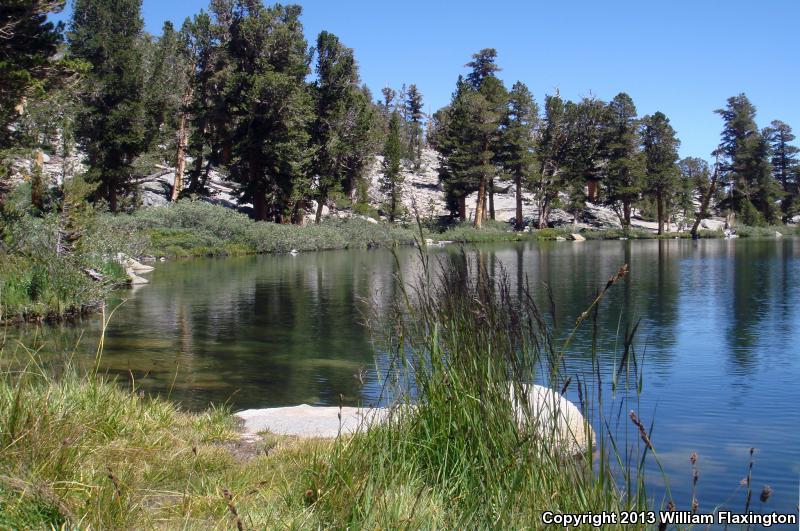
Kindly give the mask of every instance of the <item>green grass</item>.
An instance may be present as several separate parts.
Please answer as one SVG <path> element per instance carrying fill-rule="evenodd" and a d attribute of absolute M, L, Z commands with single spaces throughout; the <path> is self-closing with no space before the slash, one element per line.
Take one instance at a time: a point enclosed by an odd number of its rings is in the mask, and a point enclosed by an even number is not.
<path fill-rule="evenodd" d="M 94 281 L 82 270 L 86 265 L 69 259 L 46 259 L 42 257 L 12 256 L 0 254 L 0 322 L 49 319 L 53 320 L 76 315 L 92 310 L 110 291 L 123 275 L 121 268 L 113 262 L 98 265 L 97 269 L 108 276 L 108 280 L 101 282 Z"/>
<path fill-rule="evenodd" d="M 118 251 L 136 252 L 136 239 L 90 223 L 81 229 L 87 234 L 71 249 L 65 240 L 66 231 L 62 230 L 62 220 L 58 215 L 35 216 L 5 207 L 0 212 L 0 322 L 16 322 L 28 320 L 55 320 L 77 315 L 96 308 L 110 291 L 126 281 L 125 271 L 112 258 Z M 102 281 L 92 280 L 86 270 L 93 270 L 104 276 Z"/>
<path fill-rule="evenodd" d="M 132 385 L 110 382 L 92 374 L 80 374 L 68 369 L 55 379 L 39 366 L 36 355 L 20 347 L 11 355 L 7 345 L 3 360 L 7 367 L 25 367 L 17 370 L 5 369 L 0 373 L 0 529 L 26 529 L 75 528 L 120 529 L 186 528 L 191 529 L 236 528 L 224 491 L 231 492 L 232 502 L 248 529 L 284 526 L 313 527 L 313 514 L 308 513 L 304 499 L 303 471 L 316 459 L 322 459 L 329 452 L 330 442 L 274 437 L 266 437 L 255 443 L 240 442 L 235 420 L 226 408 L 212 408 L 202 413 L 188 413 L 166 400 L 142 396 Z M 17 363 L 10 363 L 9 357 L 18 357 Z"/>
<path fill-rule="evenodd" d="M 773 238 L 777 237 L 776 233 L 780 233 L 784 236 L 800 236 L 800 226 L 781 225 L 777 226 L 755 227 L 741 225 L 736 227 L 736 234 L 742 238 Z"/>

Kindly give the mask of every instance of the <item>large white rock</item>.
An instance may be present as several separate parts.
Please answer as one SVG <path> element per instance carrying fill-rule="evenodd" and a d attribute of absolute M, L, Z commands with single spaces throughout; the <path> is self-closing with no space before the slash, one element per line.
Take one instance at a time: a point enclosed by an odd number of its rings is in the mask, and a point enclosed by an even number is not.
<path fill-rule="evenodd" d="M 509 384 L 509 391 L 510 398 L 513 404 L 518 423 L 522 429 L 531 428 L 543 439 L 555 444 L 556 448 L 568 455 L 576 455 L 585 454 L 590 448 L 594 448 L 596 439 L 592 427 L 585 419 L 577 406 L 561 395 L 549 388 L 538 385 L 523 385 L 522 389 L 527 399 L 527 403 L 523 399 L 518 399 L 515 395 L 514 384 Z"/>
<path fill-rule="evenodd" d="M 572 240 L 578 242 L 586 241 L 586 238 L 583 236 L 577 233 L 572 233 L 571 236 Z"/>
<path fill-rule="evenodd" d="M 234 414 L 244 421 L 244 437 L 251 438 L 262 432 L 310 438 L 331 438 L 369 428 L 374 423 L 382 423 L 391 415 L 390 408 L 318 407 L 304 404 L 300 406 L 246 410 Z M 516 417 L 521 429 L 533 429 L 545 440 L 554 442 L 558 450 L 568 455 L 584 454 L 589 448 L 594 446 L 595 436 L 591 427 L 574 404 L 549 388 L 537 385 L 526 385 L 522 387 L 527 397 L 527 403 L 515 397 L 514 386 L 509 384 L 509 398 L 513 403 Z"/>
<path fill-rule="evenodd" d="M 706 219 L 702 219 L 700 223 L 700 228 L 708 230 L 717 231 L 723 230 L 725 227 L 725 220 Z"/>
<path fill-rule="evenodd" d="M 388 408 L 324 407 L 304 404 L 300 406 L 245 410 L 235 414 L 244 421 L 244 434 L 250 436 L 267 431 L 275 434 L 296 436 L 307 438 L 311 437 L 328 438 L 336 437 L 340 434 L 351 434 L 363 428 L 367 428 L 371 422 L 383 422 L 387 417 L 389 412 Z"/>

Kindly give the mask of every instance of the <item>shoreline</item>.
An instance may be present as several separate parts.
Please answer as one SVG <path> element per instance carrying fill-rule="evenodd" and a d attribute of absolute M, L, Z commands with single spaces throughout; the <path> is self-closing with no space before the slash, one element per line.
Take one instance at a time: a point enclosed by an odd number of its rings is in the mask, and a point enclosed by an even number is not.
<path fill-rule="evenodd" d="M 440 231 L 425 229 L 420 233 L 413 227 L 374 221 L 369 222 L 360 218 L 329 218 L 320 225 L 296 226 L 254 221 L 225 207 L 195 202 L 181 202 L 175 205 L 149 208 L 141 215 L 101 216 L 97 221 L 100 227 L 106 227 L 122 241 L 142 242 L 137 250 L 123 249 L 118 251 L 137 259 L 147 256 L 172 259 L 302 253 L 334 250 L 388 248 L 417 245 L 421 237 L 429 247 L 439 247 L 448 244 L 474 245 L 494 243 L 644 240 L 691 239 L 689 232 L 668 233 L 659 235 L 647 230 L 633 228 L 627 231 L 613 228 L 586 229 L 569 225 L 553 228 L 513 231 L 505 223 L 493 222 L 481 229 L 463 225 L 452 226 Z M 0 319 L 0 326 L 20 326 L 25 324 L 73 322 L 99 311 L 109 294 L 131 285 L 130 281 L 103 286 L 100 298 L 59 311 L 51 305 L 46 312 L 16 313 Z M 768 227 L 738 227 L 737 236 L 746 239 L 774 239 L 797 236 L 800 229 L 794 226 Z M 167 208 L 177 211 L 177 219 L 151 221 L 158 210 Z M 699 239 L 726 239 L 723 231 L 699 230 Z M 85 268 L 77 273 L 85 276 Z"/>

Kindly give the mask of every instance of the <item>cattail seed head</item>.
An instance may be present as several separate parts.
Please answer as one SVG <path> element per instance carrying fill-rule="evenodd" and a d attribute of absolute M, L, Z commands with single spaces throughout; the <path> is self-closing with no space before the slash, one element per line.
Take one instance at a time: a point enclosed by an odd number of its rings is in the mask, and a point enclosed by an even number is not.
<path fill-rule="evenodd" d="M 653 446 L 648 434 L 642 422 L 638 418 L 635 412 L 631 410 L 630 417 L 632 421 L 637 427 L 640 433 L 642 439 L 648 449 L 653 450 Z"/>

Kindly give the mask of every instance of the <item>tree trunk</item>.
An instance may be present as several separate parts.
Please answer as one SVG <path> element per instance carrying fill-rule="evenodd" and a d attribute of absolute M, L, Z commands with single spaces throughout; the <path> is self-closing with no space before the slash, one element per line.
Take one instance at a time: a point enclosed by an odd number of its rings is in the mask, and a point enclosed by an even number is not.
<path fill-rule="evenodd" d="M 318 198 L 318 202 L 315 217 L 315 223 L 320 224 L 321 222 L 323 209 L 326 201 L 326 196 L 324 195 Z"/>
<path fill-rule="evenodd" d="M 656 193 L 657 209 L 658 233 L 661 236 L 664 232 L 664 201 L 663 192 L 659 191 Z"/>
<path fill-rule="evenodd" d="M 466 213 L 466 195 L 461 195 L 458 199 L 458 209 L 460 221 L 466 221 L 467 218 Z"/>
<path fill-rule="evenodd" d="M 549 202 L 543 201 L 540 205 L 538 216 L 537 225 L 537 229 L 542 229 L 547 227 L 549 215 Z"/>
<path fill-rule="evenodd" d="M 296 201 L 294 206 L 292 218 L 292 224 L 303 226 L 305 223 L 305 200 L 299 199 L 301 200 Z"/>
<path fill-rule="evenodd" d="M 254 216 L 255 220 L 260 221 L 266 221 L 267 219 L 266 196 L 265 192 L 259 189 L 255 191 L 254 196 L 253 202 L 254 208 Z"/>
<path fill-rule="evenodd" d="M 114 179 L 110 179 L 107 183 L 107 197 L 109 204 L 109 208 L 111 212 L 116 213 L 118 209 L 118 202 L 116 184 Z"/>
<path fill-rule="evenodd" d="M 515 230 L 520 231 L 524 229 L 524 222 L 522 212 L 522 180 L 520 175 L 515 176 L 516 201 L 515 224 Z"/>
<path fill-rule="evenodd" d="M 494 195 L 494 179 L 492 178 L 489 182 L 489 217 L 491 220 L 495 220 Z"/>
<path fill-rule="evenodd" d="M 625 229 L 629 228 L 631 224 L 631 205 L 630 201 L 623 201 L 623 224 Z"/>
<path fill-rule="evenodd" d="M 187 137 L 187 117 L 186 113 L 182 113 L 179 126 L 176 159 L 176 168 L 175 175 L 171 197 L 171 201 L 175 202 L 178 198 L 183 188 L 183 177 L 185 170 L 185 153 Z"/>
<path fill-rule="evenodd" d="M 485 177 L 481 176 L 479 183 L 477 199 L 476 200 L 476 205 L 474 225 L 475 228 L 481 228 L 484 215 L 485 215 L 484 210 L 486 198 L 486 181 Z"/>
<path fill-rule="evenodd" d="M 701 204 L 691 231 L 692 239 L 697 239 L 697 231 L 702 220 L 705 216 L 711 199 L 716 190 L 718 173 L 716 167 L 709 187 L 707 192 L 702 199 Z"/>
<path fill-rule="evenodd" d="M 200 177 L 202 173 L 203 165 L 203 158 L 202 153 L 197 155 L 194 161 L 194 169 L 191 173 L 189 183 L 189 190 L 194 193 L 198 191 L 200 182 Z"/>
<path fill-rule="evenodd" d="M 593 179 L 589 179 L 587 182 L 587 201 L 595 204 L 597 197 L 597 181 Z"/>

